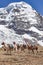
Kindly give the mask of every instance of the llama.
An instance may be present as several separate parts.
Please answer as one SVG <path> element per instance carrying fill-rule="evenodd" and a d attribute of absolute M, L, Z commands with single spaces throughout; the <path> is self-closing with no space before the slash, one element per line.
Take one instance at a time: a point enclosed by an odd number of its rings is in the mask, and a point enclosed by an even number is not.
<path fill-rule="evenodd" d="M 20 50 L 20 46 L 21 45 L 17 44 L 17 49 Z"/>
<path fill-rule="evenodd" d="M 22 51 L 24 51 L 26 49 L 26 45 L 25 44 L 22 44 L 18 45 L 18 48 Z"/>
<path fill-rule="evenodd" d="M 34 45 L 33 48 L 33 49 L 37 51 L 38 54 L 38 46 Z"/>
<path fill-rule="evenodd" d="M 35 49 L 38 53 L 37 49 L 38 51 L 38 47 L 35 45 L 29 45 L 31 46 L 27 45 L 28 50 L 32 50 L 33 54 Z"/>
<path fill-rule="evenodd" d="M 9 44 L 5 44 L 7 43 L 2 42 L 4 52 L 5 51 L 7 51 L 7 54 L 9 51 L 11 55 L 11 51 L 13 48 L 14 47 Z"/>
<path fill-rule="evenodd" d="M 13 43 L 14 47 L 14 50 L 18 51 L 17 50 L 17 45 L 14 41 Z"/>

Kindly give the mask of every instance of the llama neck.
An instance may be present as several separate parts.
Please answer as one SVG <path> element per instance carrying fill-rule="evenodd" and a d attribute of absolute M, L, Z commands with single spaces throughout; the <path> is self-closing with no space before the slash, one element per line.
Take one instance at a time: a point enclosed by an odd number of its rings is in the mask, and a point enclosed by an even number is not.
<path fill-rule="evenodd" d="M 6 47 L 8 47 L 8 45 L 6 44 L 3 45 Z"/>

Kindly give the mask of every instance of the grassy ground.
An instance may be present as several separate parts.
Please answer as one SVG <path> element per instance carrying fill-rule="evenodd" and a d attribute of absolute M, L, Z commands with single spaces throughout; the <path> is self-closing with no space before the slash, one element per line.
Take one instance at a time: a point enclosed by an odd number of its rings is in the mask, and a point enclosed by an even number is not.
<path fill-rule="evenodd" d="M 15 52 L 17 51 L 12 51 L 12 54 L 10 55 L 7 54 L 6 51 L 0 50 L 0 65 L 43 65 L 43 47 L 39 47 L 38 53 L 36 55 L 36 50 L 34 54 L 30 51 L 30 53 L 26 48 L 25 52 L 23 51 Z"/>

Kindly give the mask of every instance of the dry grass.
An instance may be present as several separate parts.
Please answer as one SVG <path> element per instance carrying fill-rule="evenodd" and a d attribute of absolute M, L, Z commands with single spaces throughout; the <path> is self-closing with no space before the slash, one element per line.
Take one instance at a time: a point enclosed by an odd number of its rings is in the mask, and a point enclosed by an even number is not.
<path fill-rule="evenodd" d="M 33 54 L 30 50 L 30 52 L 27 50 L 26 49 L 24 53 L 24 51 L 15 52 L 17 51 L 12 51 L 12 54 L 10 55 L 6 54 L 6 51 L 4 51 L 0 50 L 0 65 L 43 65 L 43 47 L 40 47 L 39 45 L 39 49 L 37 55 L 35 50 L 35 54 Z"/>

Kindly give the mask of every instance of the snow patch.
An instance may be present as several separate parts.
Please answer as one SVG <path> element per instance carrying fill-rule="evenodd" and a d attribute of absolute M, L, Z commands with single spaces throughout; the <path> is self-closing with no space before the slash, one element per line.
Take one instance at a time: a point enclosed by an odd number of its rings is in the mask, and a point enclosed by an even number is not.
<path fill-rule="evenodd" d="M 35 27 L 33 26 L 28 30 L 31 31 L 38 33 L 39 35 L 43 35 L 41 32 L 42 31 L 40 31 Z"/>

